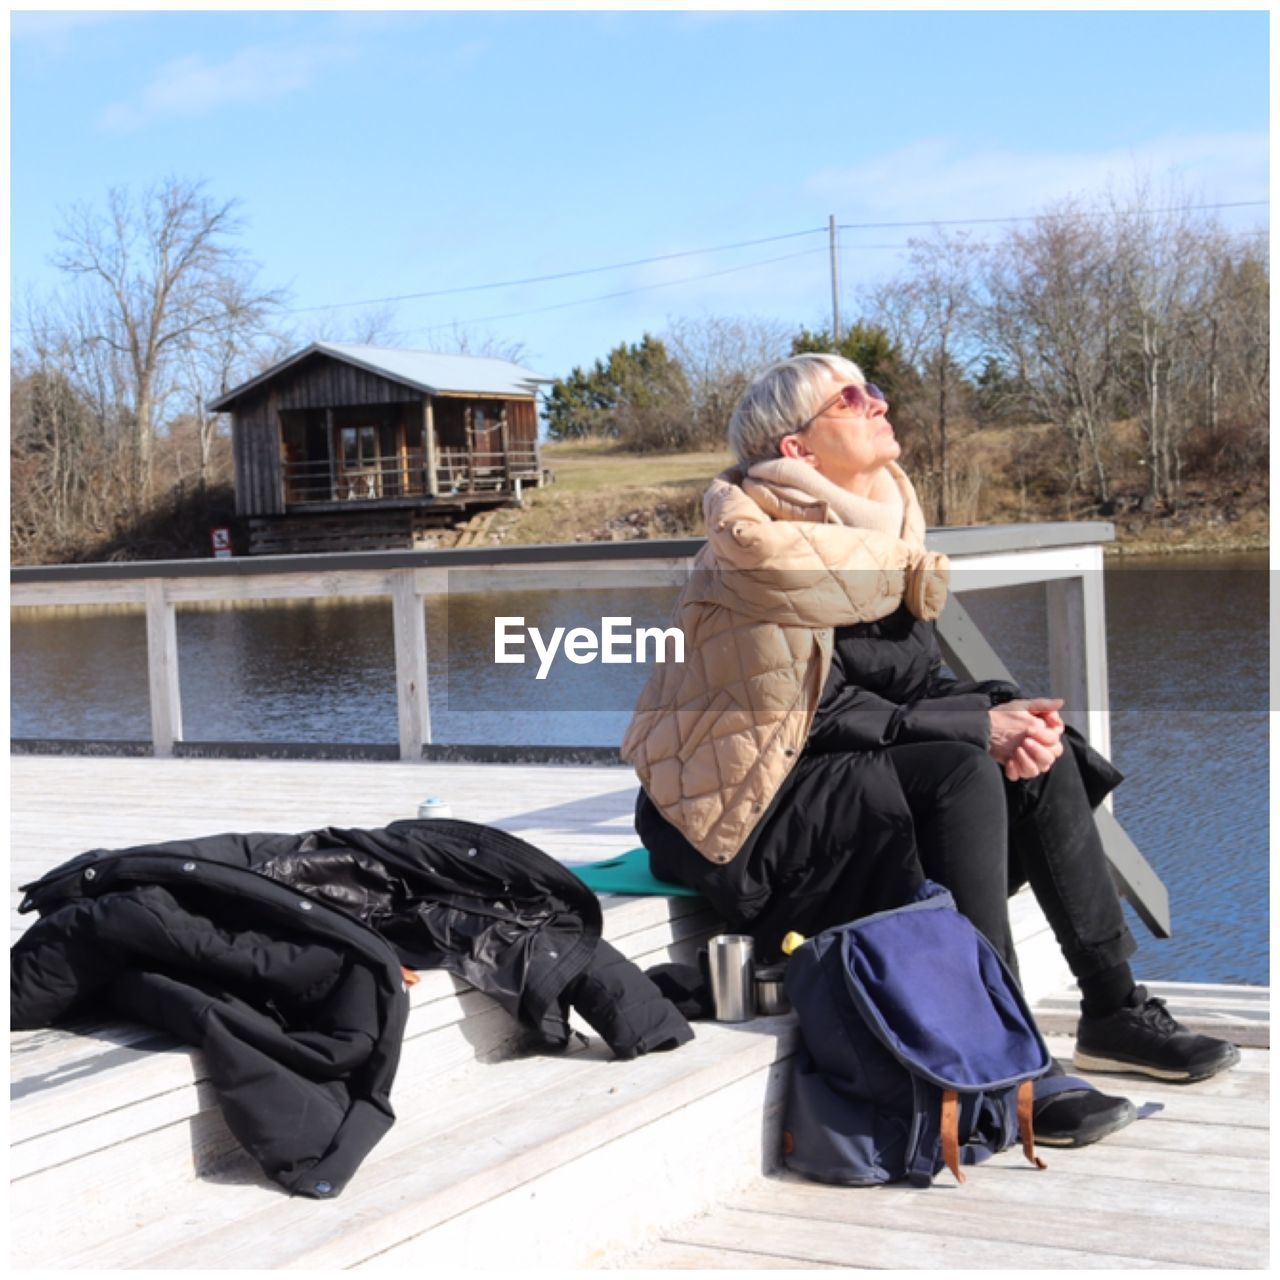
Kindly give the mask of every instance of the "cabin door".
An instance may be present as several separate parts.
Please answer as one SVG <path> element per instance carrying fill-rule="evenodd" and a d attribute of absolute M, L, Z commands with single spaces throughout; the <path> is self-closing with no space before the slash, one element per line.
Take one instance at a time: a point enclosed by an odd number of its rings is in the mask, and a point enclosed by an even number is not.
<path fill-rule="evenodd" d="M 372 424 L 341 427 L 339 434 L 338 473 L 339 497 L 350 499 L 370 499 L 382 496 L 384 465 L 381 447 L 379 426 Z"/>
<path fill-rule="evenodd" d="M 502 444 L 502 429 L 499 410 L 495 406 L 485 405 L 474 405 L 470 414 L 470 446 L 476 479 L 491 478 L 494 474 L 502 475 L 504 468 L 504 456 Z"/>
<path fill-rule="evenodd" d="M 281 457 L 285 490 L 285 503 L 289 505 L 331 500 L 332 495 L 331 444 L 323 410 L 280 410 L 278 414 L 280 425 Z"/>

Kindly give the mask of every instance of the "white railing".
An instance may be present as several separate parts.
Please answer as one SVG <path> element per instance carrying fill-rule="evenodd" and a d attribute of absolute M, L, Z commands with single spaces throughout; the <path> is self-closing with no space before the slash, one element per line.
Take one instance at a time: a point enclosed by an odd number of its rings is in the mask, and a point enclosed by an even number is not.
<path fill-rule="evenodd" d="M 611 544 L 267 557 L 251 559 L 39 567 L 11 569 L 11 605 L 17 608 L 135 603 L 145 609 L 152 749 L 155 756 L 172 756 L 182 739 L 176 611 L 179 604 L 335 597 L 389 596 L 392 604 L 400 759 L 420 761 L 431 738 L 424 600 L 449 591 L 562 590 L 575 570 L 583 587 L 633 586 L 637 570 L 646 570 L 645 586 L 682 583 L 701 541 L 688 539 Z M 1110 749 L 1102 547 L 1115 538 L 1112 525 L 1093 522 L 940 530 L 930 535 L 930 547 L 947 552 L 953 560 L 952 598 L 938 625 L 939 639 L 950 664 L 963 679 L 1005 676 L 1004 665 L 969 617 L 960 599 L 968 592 L 1029 583 L 1043 584 L 1048 615 L 1050 688 L 1065 699 L 1065 715 L 1104 756 Z M 1157 936 L 1169 935 L 1168 891 L 1105 805 L 1095 815 L 1112 868 L 1125 895 Z M 466 569 L 464 588 L 446 578 L 451 569 Z"/>
<path fill-rule="evenodd" d="M 591 571 L 583 586 L 629 585 L 627 575 L 643 568 L 666 576 L 656 580 L 680 584 L 700 544 L 698 539 L 561 546 L 286 556 L 216 560 L 16 568 L 11 571 L 11 605 L 16 608 L 129 603 L 145 608 L 152 748 L 155 755 L 171 755 L 182 737 L 176 609 L 179 604 L 303 598 L 388 596 L 392 601 L 401 758 L 420 760 L 423 746 L 431 741 L 426 665 L 425 596 L 445 594 L 447 570 L 466 568 L 467 591 L 538 590 L 539 579 L 563 590 L 567 570 Z M 1043 583 L 1049 612 L 1049 685 L 1066 699 L 1067 715 L 1104 754 L 1110 749 L 1102 547 L 1115 536 L 1108 523 L 1005 526 L 936 531 L 929 544 L 953 559 L 953 594 L 1025 583 Z M 989 655 L 998 662 L 975 627 L 948 628 L 946 613 L 939 631 L 947 651 L 957 653 L 971 672 Z M 617 583 L 601 575 L 615 569 Z"/>

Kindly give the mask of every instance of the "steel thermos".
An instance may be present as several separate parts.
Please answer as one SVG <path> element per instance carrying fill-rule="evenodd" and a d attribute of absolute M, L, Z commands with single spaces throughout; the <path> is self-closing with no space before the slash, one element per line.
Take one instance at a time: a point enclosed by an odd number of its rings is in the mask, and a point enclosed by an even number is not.
<path fill-rule="evenodd" d="M 708 956 L 710 983 L 716 1020 L 724 1022 L 740 1022 L 750 1019 L 754 1014 L 753 985 L 753 939 L 747 935 L 718 935 L 708 941 Z"/>
<path fill-rule="evenodd" d="M 784 1014 L 790 1011 L 790 1005 L 784 990 L 783 983 L 785 972 L 785 964 L 768 966 L 756 966 L 754 972 L 754 992 L 756 1013 L 761 1016 L 770 1016 Z"/>

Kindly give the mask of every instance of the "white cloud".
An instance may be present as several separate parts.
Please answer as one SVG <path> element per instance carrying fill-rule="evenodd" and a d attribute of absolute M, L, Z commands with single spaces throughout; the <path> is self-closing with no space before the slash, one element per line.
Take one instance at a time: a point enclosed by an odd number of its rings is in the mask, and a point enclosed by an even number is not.
<path fill-rule="evenodd" d="M 311 86 L 329 67 L 355 56 L 351 47 L 331 44 L 280 47 L 249 46 L 220 62 L 210 62 L 200 55 L 191 55 L 165 63 L 134 99 L 109 105 L 99 117 L 100 128 L 120 132 L 137 129 L 159 118 L 206 115 L 222 107 L 275 100 Z"/>
<path fill-rule="evenodd" d="M 1119 194 L 1132 189 L 1135 177 L 1149 179 L 1155 192 L 1164 191 L 1172 180 L 1185 198 L 1197 203 L 1266 199 L 1268 191 L 1268 141 L 1266 133 L 1241 131 L 1164 136 L 1098 152 L 1022 152 L 1009 149 L 966 149 L 962 143 L 946 139 L 926 140 L 871 158 L 858 166 L 826 169 L 815 174 L 806 186 L 846 222 L 1009 217 L 1039 213 L 1047 204 L 1073 195 L 1088 201 L 1103 198 L 1109 186 Z M 1252 221 L 1262 210 L 1247 211 Z"/>
<path fill-rule="evenodd" d="M 61 45 L 70 34 L 85 27 L 116 21 L 132 15 L 99 11 L 33 11 L 12 11 L 10 15 L 12 38 Z"/>
<path fill-rule="evenodd" d="M 56 64 L 59 59 L 94 38 L 92 34 L 81 38 L 86 29 L 135 21 L 144 15 L 137 12 L 44 10 L 40 11 L 10 11 L 11 58 L 14 64 L 44 70 Z"/>

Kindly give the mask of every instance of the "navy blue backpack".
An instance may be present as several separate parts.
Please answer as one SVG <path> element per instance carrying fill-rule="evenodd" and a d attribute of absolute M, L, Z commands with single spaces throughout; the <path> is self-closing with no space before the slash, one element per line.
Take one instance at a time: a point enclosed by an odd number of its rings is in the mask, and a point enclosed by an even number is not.
<path fill-rule="evenodd" d="M 784 1129 L 784 1160 L 790 1169 L 816 1180 L 850 1186 L 873 1185 L 904 1179 L 925 1187 L 945 1165 L 963 1183 L 960 1166 L 977 1162 L 1020 1141 L 1027 1158 L 1039 1168 L 1031 1126 L 1032 1085 L 1053 1063 L 1016 981 L 989 942 L 957 911 L 949 891 L 926 881 L 910 904 L 825 931 L 794 949 L 787 967 L 784 990 L 798 1015 L 802 1046 L 793 1064 Z"/>

